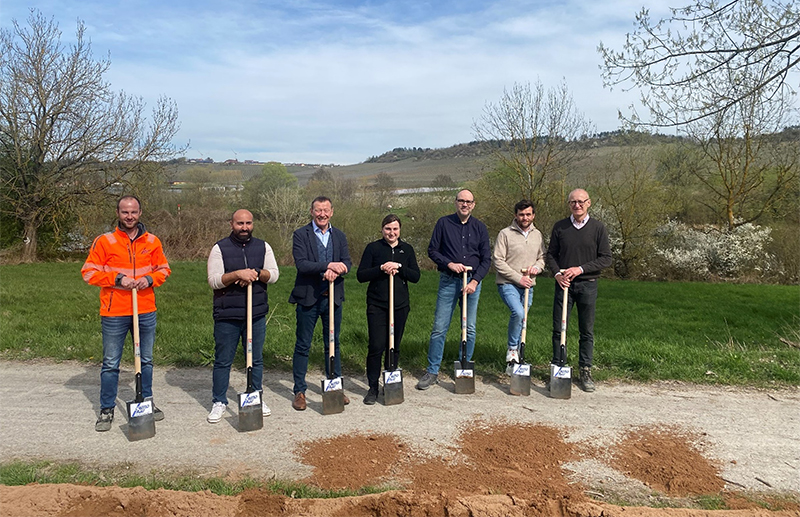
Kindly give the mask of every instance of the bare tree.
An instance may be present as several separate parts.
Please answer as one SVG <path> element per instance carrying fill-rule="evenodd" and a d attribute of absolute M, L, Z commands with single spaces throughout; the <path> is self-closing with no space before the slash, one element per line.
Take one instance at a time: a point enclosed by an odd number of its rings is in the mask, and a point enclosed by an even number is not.
<path fill-rule="evenodd" d="M 499 165 L 483 183 L 490 195 L 496 197 L 528 198 L 538 204 L 543 200 L 553 195 L 563 200 L 566 196 L 566 181 L 572 164 L 585 155 L 585 146 L 578 145 L 579 141 L 594 133 L 593 124 L 578 111 L 565 82 L 546 91 L 543 85 L 538 81 L 532 88 L 530 84 L 516 84 L 509 90 L 505 90 L 499 102 L 486 105 L 481 119 L 472 125 L 476 139 L 489 146 Z"/>
<path fill-rule="evenodd" d="M 722 3 L 712 0 L 695 0 L 689 6 L 671 9 L 672 17 L 653 22 L 646 8 L 636 15 L 637 30 L 628 34 L 622 50 L 616 51 L 600 44 L 598 50 L 604 59 L 603 78 L 606 86 L 631 85 L 625 89 L 641 88 L 641 103 L 651 112 L 652 120 L 647 123 L 656 126 L 676 126 L 722 113 L 736 104 L 756 96 L 767 101 L 792 90 L 800 62 L 800 9 L 795 1 L 767 0 L 732 0 Z M 621 117 L 635 123 L 642 123 L 632 106 L 632 115 Z M 754 78 L 744 87 L 738 82 L 742 73 Z"/>
<path fill-rule="evenodd" d="M 704 187 L 701 201 L 730 231 L 739 225 L 755 222 L 791 195 L 800 174 L 800 147 L 797 140 L 784 141 L 777 134 L 785 125 L 790 114 L 794 112 L 789 104 L 778 98 L 768 102 L 761 97 L 768 94 L 763 90 L 733 105 L 726 110 L 685 125 L 685 130 L 699 146 L 705 161 L 691 171 Z"/>
<path fill-rule="evenodd" d="M 78 22 L 75 42 L 66 47 L 61 41 L 61 33 L 55 22 L 32 10 L 26 27 L 13 21 L 13 29 L 0 31 L 0 135 L 2 210 L 21 222 L 23 227 L 23 260 L 34 261 L 37 255 L 38 229 L 44 225 L 59 226 L 67 217 L 76 213 L 81 206 L 95 202 L 98 198 L 117 194 L 131 179 L 152 174 L 154 161 L 170 158 L 177 152 L 171 141 L 178 129 L 176 103 L 166 98 L 159 99 L 149 120 L 145 113 L 145 104 L 141 98 L 113 92 L 103 77 L 110 67 L 109 58 L 94 60 L 83 22 Z"/>
<path fill-rule="evenodd" d="M 635 277 L 638 268 L 646 268 L 653 244 L 653 234 L 658 226 L 664 223 L 674 210 L 675 201 L 671 194 L 656 178 L 656 162 L 653 150 L 648 146 L 628 145 L 604 157 L 592 175 L 595 185 L 593 192 L 598 206 L 593 208 L 608 227 L 614 258 L 614 273 L 621 278 Z"/>
<path fill-rule="evenodd" d="M 271 243 L 281 264 L 291 263 L 292 234 L 294 230 L 308 222 L 309 218 L 309 203 L 305 195 L 304 190 L 296 186 L 284 185 L 262 190 L 253 197 L 252 211 L 263 219 L 267 225 L 277 230 L 279 241 Z"/>
<path fill-rule="evenodd" d="M 376 196 L 376 204 L 380 209 L 385 210 L 390 203 L 393 195 L 396 188 L 396 184 L 394 178 L 386 172 L 382 172 L 377 175 L 373 184 L 372 188 Z"/>

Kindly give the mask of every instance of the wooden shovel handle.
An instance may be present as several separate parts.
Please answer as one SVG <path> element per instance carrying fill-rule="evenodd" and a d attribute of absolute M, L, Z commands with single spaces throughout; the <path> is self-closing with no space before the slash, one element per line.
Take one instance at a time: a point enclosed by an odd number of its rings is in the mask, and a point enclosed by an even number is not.
<path fill-rule="evenodd" d="M 134 352 L 135 374 L 141 374 L 141 362 L 140 339 L 139 327 L 138 306 L 138 292 L 136 288 L 132 288 L 132 310 L 133 336 Z"/>
<path fill-rule="evenodd" d="M 252 283 L 247 285 L 247 297 L 246 320 L 246 337 L 247 341 L 246 346 L 246 363 L 247 368 L 252 368 L 253 361 L 252 356 L 252 336 L 253 329 L 252 325 L 253 309 L 253 302 Z"/>
<path fill-rule="evenodd" d="M 389 273 L 389 349 L 391 352 L 394 348 L 394 275 Z"/>
<path fill-rule="evenodd" d="M 524 310 L 523 315 L 521 337 L 520 341 L 523 343 L 526 341 L 527 321 L 527 317 L 529 306 L 529 294 L 530 288 L 526 287 L 524 291 Z M 523 275 L 527 274 L 528 270 L 529 269 L 525 268 L 520 270 Z"/>
<path fill-rule="evenodd" d="M 466 341 L 467 337 L 467 294 L 465 290 L 468 283 L 468 271 L 472 270 L 472 266 L 465 266 L 465 270 L 463 271 L 462 294 L 462 323 L 461 327 L 462 331 L 462 341 Z"/>
<path fill-rule="evenodd" d="M 329 334 L 328 338 L 329 346 L 329 358 L 335 357 L 335 348 L 334 307 L 335 304 L 334 299 L 334 280 L 329 280 L 329 328 Z"/>

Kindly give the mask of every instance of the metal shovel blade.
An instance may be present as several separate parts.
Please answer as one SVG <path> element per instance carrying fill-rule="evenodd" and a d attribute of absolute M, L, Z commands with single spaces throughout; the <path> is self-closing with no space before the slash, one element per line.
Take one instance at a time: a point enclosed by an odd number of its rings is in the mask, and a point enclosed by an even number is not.
<path fill-rule="evenodd" d="M 395 405 L 404 402 L 404 391 L 402 369 L 398 369 L 391 371 L 384 370 L 382 373 L 384 386 L 384 405 Z"/>
<path fill-rule="evenodd" d="M 531 365 L 526 363 L 526 364 L 513 364 L 510 380 L 510 393 L 514 395 L 521 395 L 528 396 L 530 395 L 531 381 Z"/>
<path fill-rule="evenodd" d="M 154 405 L 152 397 L 145 397 L 142 402 L 130 401 L 126 402 L 128 418 L 128 437 L 129 441 L 136 441 L 154 437 L 156 432 L 153 411 Z"/>
<path fill-rule="evenodd" d="M 344 411 L 344 403 L 343 380 L 340 376 L 333 379 L 324 379 L 322 382 L 322 413 L 325 415 L 341 413 Z"/>
<path fill-rule="evenodd" d="M 471 394 L 475 392 L 474 363 L 473 361 L 467 361 L 463 363 L 460 361 L 455 361 L 454 364 L 455 394 Z"/>
<path fill-rule="evenodd" d="M 239 418 L 238 431 L 245 432 L 257 430 L 263 428 L 262 397 L 262 391 L 253 391 L 253 392 L 238 393 Z"/>
<path fill-rule="evenodd" d="M 571 367 L 567 366 L 560 366 L 555 364 L 551 364 L 550 389 L 550 394 L 551 398 L 560 399 L 567 399 L 571 398 L 571 388 L 572 384 L 571 377 Z"/>

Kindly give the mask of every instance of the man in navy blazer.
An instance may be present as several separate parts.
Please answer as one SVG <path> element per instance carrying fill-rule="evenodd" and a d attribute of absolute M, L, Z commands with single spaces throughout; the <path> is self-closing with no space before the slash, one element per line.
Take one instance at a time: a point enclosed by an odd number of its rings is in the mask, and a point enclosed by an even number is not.
<path fill-rule="evenodd" d="M 326 357 L 328 356 L 329 312 L 329 281 L 334 281 L 334 344 L 335 354 L 334 377 L 341 377 L 341 366 L 339 346 L 339 337 L 344 295 L 344 276 L 352 267 L 346 235 L 329 223 L 334 211 L 331 200 L 323 195 L 312 200 L 311 211 L 312 222 L 296 230 L 293 235 L 293 256 L 297 272 L 294 288 L 290 295 L 289 302 L 296 305 L 296 342 L 293 356 L 294 398 L 292 406 L 295 410 L 301 411 L 306 409 L 305 393 L 307 386 L 305 379 L 308 365 L 308 358 L 315 326 L 318 318 L 322 320 L 323 339 Z M 326 376 L 328 373 L 328 361 L 325 361 Z M 344 404 L 350 404 L 346 395 Z"/>

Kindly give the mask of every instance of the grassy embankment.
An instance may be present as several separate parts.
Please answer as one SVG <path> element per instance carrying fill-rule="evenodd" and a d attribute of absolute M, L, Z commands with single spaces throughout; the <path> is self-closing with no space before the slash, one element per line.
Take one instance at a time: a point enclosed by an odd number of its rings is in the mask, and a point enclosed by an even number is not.
<path fill-rule="evenodd" d="M 595 378 L 640 381 L 667 380 L 761 386 L 800 385 L 800 353 L 779 339 L 800 342 L 800 291 L 797 286 L 661 283 L 601 280 L 596 321 Z M 0 266 L 0 358 L 22 360 L 45 358 L 99 363 L 102 349 L 98 311 L 98 289 L 81 282 L 78 262 Z M 211 298 L 203 262 L 173 262 L 173 276 L 158 290 L 159 324 L 154 361 L 160 365 L 193 366 L 209 364 L 213 359 Z M 499 299 L 492 274 L 484 283 L 480 304 L 475 359 L 478 373 L 489 377 L 502 373 L 508 311 Z M 426 365 L 427 343 L 432 322 L 438 274 L 424 271 L 420 283 L 411 287 L 412 311 L 402 345 L 401 367 L 418 375 Z M 290 369 L 294 340 L 294 306 L 287 303 L 296 270 L 282 267 L 280 282 L 270 287 L 271 314 L 268 326 L 265 359 L 268 368 Z M 363 375 L 367 338 L 365 311 L 365 286 L 349 274 L 341 338 L 344 369 L 351 375 Z M 528 357 L 538 378 L 546 379 L 549 357 L 553 283 L 551 278 L 540 278 L 529 318 Z M 457 352 L 460 330 L 456 313 L 447 341 L 442 371 L 448 372 Z M 568 347 L 571 365 L 577 365 L 577 321 L 569 331 Z M 310 363 L 323 366 L 319 325 Z M 132 362 L 130 347 L 126 347 L 125 362 Z"/>

